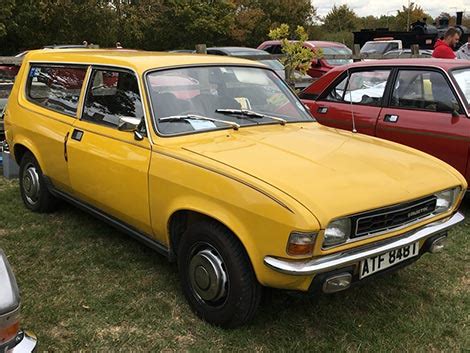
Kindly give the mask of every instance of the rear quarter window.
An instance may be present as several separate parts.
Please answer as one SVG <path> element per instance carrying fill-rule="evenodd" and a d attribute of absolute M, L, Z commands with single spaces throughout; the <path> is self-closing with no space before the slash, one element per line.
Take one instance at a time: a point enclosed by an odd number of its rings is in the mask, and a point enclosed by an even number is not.
<path fill-rule="evenodd" d="M 76 66 L 59 66 L 37 65 L 32 65 L 29 71 L 26 89 L 26 93 L 28 100 L 36 104 L 57 112 L 72 116 L 76 115 L 78 103 L 87 68 Z"/>

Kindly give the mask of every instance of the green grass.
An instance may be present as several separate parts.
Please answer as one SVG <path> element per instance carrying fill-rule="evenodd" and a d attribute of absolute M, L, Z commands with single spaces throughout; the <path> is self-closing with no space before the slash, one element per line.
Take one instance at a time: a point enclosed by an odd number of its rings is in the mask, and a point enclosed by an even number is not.
<path fill-rule="evenodd" d="M 180 292 L 176 268 L 159 255 L 127 236 L 71 206 L 65 205 L 56 213 L 45 215 L 31 213 L 24 208 L 19 195 L 17 182 L 0 178 L 0 246 L 7 253 L 20 286 L 22 297 L 22 326 L 36 332 L 40 341 L 39 350 L 63 351 L 78 350 L 140 350 L 199 351 L 203 350 L 268 351 L 470 351 L 470 253 L 469 248 L 470 220 L 451 232 L 448 249 L 442 254 L 423 256 L 420 261 L 398 272 L 372 281 L 365 285 L 334 295 L 313 298 L 274 290 L 265 299 L 253 323 L 239 329 L 226 331 L 206 324 L 193 315 Z M 470 200 L 466 200 L 461 208 L 470 217 Z"/>

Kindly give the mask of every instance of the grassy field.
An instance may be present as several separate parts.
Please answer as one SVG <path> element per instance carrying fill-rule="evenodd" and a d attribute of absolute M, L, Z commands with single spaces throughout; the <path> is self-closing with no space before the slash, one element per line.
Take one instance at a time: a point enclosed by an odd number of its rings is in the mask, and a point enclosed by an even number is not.
<path fill-rule="evenodd" d="M 261 351 L 459 351 L 470 351 L 470 251 L 469 247 L 470 221 L 451 232 L 448 250 L 438 255 L 426 255 L 418 262 L 403 270 L 342 293 L 314 298 L 273 290 L 263 302 L 259 313 L 252 324 L 237 330 L 225 331 L 206 324 L 193 315 L 180 292 L 176 267 L 139 243 L 75 208 L 65 205 L 55 214 L 41 215 L 30 213 L 23 207 L 16 182 L 0 178 L 0 246 L 8 255 L 20 285 L 23 303 L 22 314 L 23 326 L 34 331 L 40 339 L 39 351 L 102 350 L 132 350 L 199 351 L 204 350 Z M 470 199 L 466 199 L 462 207 L 470 220 Z"/>

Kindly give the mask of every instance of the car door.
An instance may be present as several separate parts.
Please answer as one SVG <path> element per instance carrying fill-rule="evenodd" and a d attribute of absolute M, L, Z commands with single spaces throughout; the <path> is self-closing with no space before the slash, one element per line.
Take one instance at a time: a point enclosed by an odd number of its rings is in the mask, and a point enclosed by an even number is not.
<path fill-rule="evenodd" d="M 374 135 L 377 120 L 381 111 L 382 101 L 387 83 L 391 72 L 390 68 L 382 68 L 378 69 L 374 69 L 346 72 L 336 80 L 333 83 L 329 88 L 322 93 L 318 99 L 309 105 L 312 114 L 320 123 L 328 126 L 348 130 L 352 130 L 354 126 L 358 132 L 370 135 Z"/>
<path fill-rule="evenodd" d="M 464 111 L 446 74 L 439 69 L 415 68 L 403 68 L 398 70 L 395 76 L 388 105 L 382 110 L 377 127 L 377 136 L 413 147 L 433 155 L 453 166 L 465 176 L 470 138 L 470 120 L 465 116 Z"/>
<path fill-rule="evenodd" d="M 67 144 L 67 155 L 70 178 L 75 197 L 92 206 L 147 234 L 151 234 L 148 192 L 148 173 L 151 151 L 151 145 L 148 138 L 137 139 L 133 132 L 119 130 L 123 117 L 144 120 L 144 112 L 137 77 L 133 72 L 114 68 L 93 68 L 89 74 L 89 82 L 85 94 L 81 118 L 75 123 Z"/>
<path fill-rule="evenodd" d="M 20 104 L 27 108 L 28 113 L 18 117 L 26 121 L 17 125 L 22 127 L 17 133 L 26 135 L 30 140 L 35 142 L 38 156 L 43 164 L 43 168 L 47 173 L 48 177 L 56 188 L 67 192 L 70 191 L 70 182 L 67 163 L 64 157 L 64 144 L 77 117 L 78 104 L 88 67 L 81 65 L 45 63 L 30 63 L 24 94 L 25 101 L 20 94 Z"/>

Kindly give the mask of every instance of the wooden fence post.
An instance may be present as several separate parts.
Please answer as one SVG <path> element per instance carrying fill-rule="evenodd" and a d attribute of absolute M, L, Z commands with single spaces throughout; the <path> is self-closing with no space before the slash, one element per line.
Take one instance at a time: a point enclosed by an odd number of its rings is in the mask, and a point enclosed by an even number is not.
<path fill-rule="evenodd" d="M 360 44 L 354 44 L 353 49 L 353 57 L 352 57 L 354 62 L 360 61 L 361 59 L 360 48 Z"/>
<path fill-rule="evenodd" d="M 206 44 L 198 44 L 194 47 L 196 48 L 196 53 L 201 54 L 207 54 L 207 48 Z"/>
<path fill-rule="evenodd" d="M 417 44 L 412 44 L 410 48 L 411 48 L 411 57 L 414 58 L 418 58 L 420 54 L 419 51 L 419 45 Z"/>

